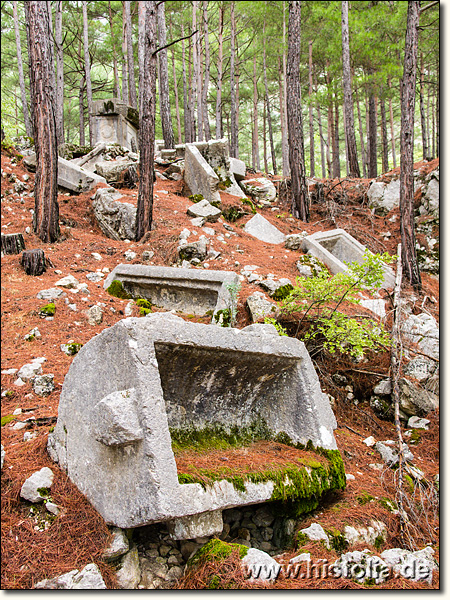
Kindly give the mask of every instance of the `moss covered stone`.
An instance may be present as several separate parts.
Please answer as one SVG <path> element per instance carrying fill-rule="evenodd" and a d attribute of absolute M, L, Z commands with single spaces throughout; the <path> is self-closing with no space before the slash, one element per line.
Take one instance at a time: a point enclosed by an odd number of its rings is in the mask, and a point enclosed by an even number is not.
<path fill-rule="evenodd" d="M 107 292 L 111 295 L 118 298 L 123 299 L 131 299 L 131 295 L 128 294 L 125 290 L 121 281 L 119 280 L 113 280 L 107 289 Z"/>
<path fill-rule="evenodd" d="M 203 547 L 199 549 L 193 557 L 189 559 L 187 564 L 189 568 L 200 566 L 208 562 L 214 562 L 219 563 L 226 559 L 236 550 L 238 552 L 240 560 L 247 555 L 248 549 L 246 546 L 239 544 L 231 544 L 214 538 L 210 540 Z"/>
<path fill-rule="evenodd" d="M 49 316 L 54 316 L 56 311 L 56 307 L 54 303 L 50 303 L 40 308 L 39 314 L 46 317 Z"/>

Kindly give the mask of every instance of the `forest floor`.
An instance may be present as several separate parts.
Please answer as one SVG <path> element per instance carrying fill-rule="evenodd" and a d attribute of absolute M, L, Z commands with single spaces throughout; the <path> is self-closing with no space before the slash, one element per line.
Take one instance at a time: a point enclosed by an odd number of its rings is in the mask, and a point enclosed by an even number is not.
<path fill-rule="evenodd" d="M 29 382 L 19 388 L 14 385 L 15 375 L 1 374 L 1 416 L 6 417 L 21 409 L 1 430 L 6 456 L 1 474 L 2 490 L 2 589 L 31 589 L 37 582 L 95 562 L 99 567 L 109 589 L 117 587 L 113 568 L 100 558 L 109 541 L 109 531 L 102 519 L 62 471 L 49 458 L 46 448 L 48 434 L 56 419 L 61 386 L 72 361 L 59 347 L 68 342 L 86 343 L 95 335 L 123 318 L 128 301 L 112 297 L 103 288 L 103 280 L 95 284 L 87 280 L 86 274 L 125 262 L 124 252 L 131 249 L 138 255 L 132 263 L 139 263 L 143 250 L 152 250 L 154 255 L 149 264 L 169 266 L 175 263 L 179 234 L 185 228 L 200 236 L 202 229 L 193 227 L 186 212 L 191 203 L 182 193 L 182 182 L 160 181 L 155 182 L 154 207 L 154 227 L 143 243 L 116 241 L 104 237 L 95 221 L 91 206 L 92 191 L 81 195 L 59 193 L 61 239 L 55 244 L 43 244 L 34 233 L 24 234 L 26 249 L 41 248 L 54 265 L 39 277 L 26 276 L 19 263 L 20 254 L 2 256 L 2 348 L 1 371 L 20 367 L 35 358 L 44 357 L 43 373 L 54 373 L 55 390 L 46 398 L 35 395 Z M 379 419 L 370 408 L 368 401 L 373 385 L 389 373 L 388 355 L 376 355 L 356 369 L 354 363 L 346 359 L 325 359 L 316 365 L 323 389 L 334 397 L 338 425 L 335 436 L 345 464 L 346 472 L 355 476 L 343 491 L 303 520 L 301 528 L 307 527 L 320 514 L 320 524 L 338 528 L 345 523 L 367 525 L 372 518 L 385 522 L 389 537 L 381 549 L 405 546 L 397 518 L 384 506 L 383 498 L 395 499 L 396 492 L 393 471 L 386 469 L 381 472 L 368 466 L 381 460 L 362 440 L 373 434 L 378 440 L 397 439 L 393 423 Z M 368 207 L 366 194 L 370 180 L 323 180 L 325 190 L 330 190 L 327 200 L 311 206 L 311 222 L 306 224 L 291 217 L 287 206 L 277 203 L 258 211 L 285 234 L 343 228 L 374 252 L 395 254 L 400 235 L 398 208 L 385 217 L 374 216 Z M 299 252 L 286 250 L 283 245 L 266 244 L 245 233 L 242 228 L 253 214 L 249 214 L 232 224 L 237 234 L 219 242 L 216 235 L 228 233 L 221 222 L 207 224 L 217 234 L 207 236 L 221 255 L 219 259 L 207 261 L 210 269 L 241 271 L 245 265 L 259 265 L 258 274 L 296 279 Z M 34 175 L 2 152 L 1 163 L 2 233 L 23 232 L 32 225 Z M 53 500 L 62 510 L 47 530 L 40 528 L 40 511 L 31 512 L 29 503 L 20 499 L 20 489 L 25 479 L 43 466 L 51 467 L 55 475 L 51 491 Z M 413 447 L 416 464 L 430 481 L 439 473 L 439 416 L 438 412 L 427 415 L 431 426 L 420 435 Z M 40 318 L 39 309 L 48 302 L 36 298 L 38 292 L 55 286 L 55 282 L 70 274 L 89 287 L 90 295 L 64 290 L 77 311 L 71 310 L 62 297 L 56 301 L 56 313 L 53 321 Z M 423 273 L 423 290 L 419 295 L 405 285 L 403 293 L 414 305 L 413 312 L 420 313 L 424 307 L 439 321 L 439 279 Z M 410 532 L 415 550 L 431 544 L 439 562 L 439 535 L 437 515 L 431 507 L 426 518 L 412 523 Z M 350 580 L 294 580 L 280 578 L 272 588 L 365 588 Z M 245 304 L 246 298 L 259 288 L 244 281 L 240 290 L 237 327 L 241 328 L 251 323 Z M 331 375 L 337 372 L 345 374 L 354 388 L 358 404 L 348 401 L 344 391 L 333 384 Z M 394 579 L 375 587 L 386 589 L 414 588 L 429 589 L 428 584 L 402 579 Z M 303 550 L 311 552 L 313 558 L 337 559 L 339 554 L 311 541 Z M 89 325 L 84 311 L 99 302 L 104 303 L 103 322 L 99 325 Z M 28 189 L 23 197 L 14 192 L 11 173 L 19 180 L 29 174 Z M 136 204 L 137 190 L 122 189 L 123 200 Z M 438 165 L 434 162 L 415 164 L 416 169 L 431 170 Z M 42 335 L 27 341 L 23 338 L 36 326 Z M 33 440 L 23 441 L 25 431 L 37 434 Z M 233 203 L 232 198 L 222 193 L 223 203 Z M 440 586 L 435 572 L 432 589 Z M 242 581 L 237 586 L 247 588 L 253 584 Z M 18 430 L 14 425 L 25 421 L 25 428 Z M 285 554 L 286 561 L 295 553 L 293 549 Z M 186 319 L 198 321 L 202 319 L 184 315 Z M 101 254 L 101 262 L 91 254 Z"/>

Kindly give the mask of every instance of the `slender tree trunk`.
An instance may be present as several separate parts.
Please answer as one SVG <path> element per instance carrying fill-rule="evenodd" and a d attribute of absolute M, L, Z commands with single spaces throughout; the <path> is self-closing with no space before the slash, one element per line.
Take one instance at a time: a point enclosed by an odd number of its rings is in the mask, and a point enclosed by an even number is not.
<path fill-rule="evenodd" d="M 193 123 L 194 141 L 197 137 L 196 132 L 196 123 L 197 125 L 198 138 L 201 142 L 203 131 L 201 120 L 201 111 L 200 106 L 197 101 L 197 92 L 199 77 L 198 50 L 198 33 L 195 33 L 192 39 L 192 64 L 193 68 L 192 83 L 190 87 L 192 91 L 192 98 L 191 105 L 193 117 Z M 198 1 L 193 0 L 192 5 L 192 31 L 195 32 L 197 29 L 197 11 Z M 197 103 L 197 119 L 195 119 L 195 106 Z"/>
<path fill-rule="evenodd" d="M 121 95 L 119 79 L 117 61 L 117 55 L 113 27 L 113 22 L 111 6 L 111 2 L 108 0 L 109 19 L 110 31 L 112 45 L 113 55 L 113 62 L 114 84 L 115 96 L 120 102 L 121 98 Z M 142 2 L 139 2 L 139 9 L 140 9 Z"/>
<path fill-rule="evenodd" d="M 139 0 L 138 5 L 138 56 L 139 78 L 139 113 L 142 109 L 141 104 L 142 95 L 140 89 L 144 67 L 145 36 L 146 7 L 146 2 L 143 0 Z"/>
<path fill-rule="evenodd" d="M 438 76 L 437 83 L 436 106 L 436 157 L 439 157 L 440 153 L 440 89 L 439 78 Z"/>
<path fill-rule="evenodd" d="M 208 17 L 207 6 L 208 2 L 204 0 L 203 3 L 203 18 L 204 36 L 205 58 L 205 73 L 204 77 L 202 98 L 203 120 L 206 141 L 211 140 L 211 134 L 208 111 L 208 96 L 210 77 L 210 51 L 209 40 Z"/>
<path fill-rule="evenodd" d="M 259 146 L 259 139 L 258 116 L 258 96 L 257 79 L 256 52 L 253 57 L 253 125 L 252 148 L 252 165 L 253 169 L 260 171 Z"/>
<path fill-rule="evenodd" d="M 199 131 L 201 128 L 201 137 L 199 132 L 199 140 L 203 141 L 203 139 L 206 139 L 205 133 L 204 122 L 203 96 L 204 84 L 204 74 L 203 67 L 204 69 L 203 56 L 203 32 L 200 32 L 198 36 L 198 63 L 199 67 L 198 74 L 199 78 L 198 83 L 198 101 L 199 123 Z"/>
<path fill-rule="evenodd" d="M 289 99 L 287 107 L 290 164 L 291 174 L 291 187 L 293 196 L 292 213 L 295 218 L 299 218 L 305 222 L 309 222 L 309 199 L 305 173 L 304 148 L 301 102 L 300 72 L 301 50 L 301 2 L 297 0 L 290 0 L 289 5 L 287 74 L 287 95 Z"/>
<path fill-rule="evenodd" d="M 313 111 L 312 100 L 313 90 L 312 67 L 312 45 L 313 43 L 311 39 L 309 42 L 309 85 L 308 89 L 309 103 L 309 126 L 310 148 L 310 177 L 315 177 L 315 163 L 314 140 L 314 134 Z"/>
<path fill-rule="evenodd" d="M 132 30 L 131 7 L 131 2 L 126 1 L 124 4 L 125 5 L 126 25 L 126 35 L 127 57 L 128 64 L 129 96 L 129 103 L 133 108 L 137 108 L 136 86 L 134 68 L 134 58 L 132 38 Z"/>
<path fill-rule="evenodd" d="M 193 76 L 193 70 L 195 75 L 195 69 L 193 69 L 193 62 L 195 59 L 195 44 L 193 40 L 194 38 L 190 38 L 189 43 L 188 65 L 189 71 L 188 83 L 189 95 L 189 101 L 191 121 L 192 142 L 195 142 L 197 137 L 196 130 L 196 117 L 195 113 L 196 91 L 196 76 L 197 75 Z"/>
<path fill-rule="evenodd" d="M 85 74 L 87 102 L 89 125 L 89 135 L 90 145 L 93 146 L 93 129 L 92 122 L 93 104 L 90 61 L 89 50 L 88 25 L 87 10 L 87 2 L 83 0 L 82 7 L 83 5 L 83 29 L 84 51 Z"/>
<path fill-rule="evenodd" d="M 369 93 L 369 131 L 368 135 L 369 141 L 369 161 L 368 178 L 377 178 L 377 120 L 375 98 L 372 89 Z"/>
<path fill-rule="evenodd" d="M 434 95 L 432 99 L 431 114 L 431 131 L 432 153 L 432 157 L 434 158 L 436 157 L 435 130 L 435 100 Z"/>
<path fill-rule="evenodd" d="M 357 151 L 354 121 L 354 115 L 351 78 L 350 54 L 349 35 L 348 12 L 348 1 L 342 1 L 342 48 L 343 70 L 344 106 L 344 118 L 346 137 L 346 145 L 349 176 L 359 178 L 360 174 Z"/>
<path fill-rule="evenodd" d="M 403 272 L 413 287 L 417 290 L 421 290 L 421 277 L 417 259 L 414 223 L 414 178 L 413 174 L 414 154 L 414 117 L 417 63 L 419 17 L 420 1 L 409 0 L 408 4 L 403 77 L 401 84 L 401 133 L 400 164 L 400 223 L 402 250 L 402 260 Z"/>
<path fill-rule="evenodd" d="M 13 1 L 13 13 L 16 45 L 18 68 L 19 82 L 24 121 L 26 135 L 31 138 L 33 137 L 33 131 L 27 102 L 25 82 L 23 68 L 19 25 L 17 5 L 17 1 Z"/>
<path fill-rule="evenodd" d="M 396 157 L 395 138 L 394 123 L 393 111 L 392 100 L 390 96 L 389 99 L 389 108 L 390 118 L 391 140 L 392 152 L 393 164 L 393 168 L 396 168 L 397 164 Z M 390 90 L 391 88 L 391 81 L 389 77 L 388 79 L 388 84 Z"/>
<path fill-rule="evenodd" d="M 84 101 L 83 103 L 85 88 L 85 77 L 82 77 L 80 81 L 79 90 L 79 140 L 80 146 L 85 146 L 85 128 L 84 107 Z"/>
<path fill-rule="evenodd" d="M 64 142 L 64 75 L 63 52 L 62 16 L 62 0 L 58 0 L 56 3 L 55 24 L 56 61 L 56 111 L 57 135 L 58 145 L 63 144 Z"/>
<path fill-rule="evenodd" d="M 123 102 L 128 105 L 130 101 L 129 96 L 128 78 L 127 61 L 128 61 L 127 54 L 126 27 L 126 11 L 125 6 L 126 2 L 122 0 L 122 52 L 123 56 L 122 65 L 122 92 Z"/>
<path fill-rule="evenodd" d="M 268 125 L 269 137 L 271 153 L 273 172 L 275 176 L 277 173 L 277 169 L 275 151 L 274 145 L 272 124 L 269 93 L 267 79 L 266 57 L 265 32 L 265 24 L 264 22 L 263 33 L 263 63 L 264 81 L 266 100 Z"/>
<path fill-rule="evenodd" d="M 283 53 L 282 57 L 283 63 L 283 105 L 282 109 L 283 115 L 283 120 L 285 125 L 284 130 L 284 137 L 282 134 L 282 148 L 283 170 L 283 177 L 290 177 L 289 151 L 287 121 L 287 83 L 286 49 L 286 19 L 285 15 L 286 9 L 286 2 L 283 0 Z"/>
<path fill-rule="evenodd" d="M 362 120 L 359 99 L 357 90 L 355 90 L 355 95 L 357 110 L 358 117 L 359 131 L 361 150 L 362 159 L 363 173 L 363 177 L 366 178 L 367 176 L 366 152 L 364 141 L 364 136 Z"/>
<path fill-rule="evenodd" d="M 144 69 L 140 76 L 139 88 L 141 96 L 140 103 L 141 108 L 140 115 L 139 139 L 140 161 L 139 188 L 136 219 L 136 241 L 140 240 L 146 232 L 151 231 L 153 215 L 153 194 L 155 127 L 156 81 L 156 74 L 157 66 L 156 62 L 157 2 L 146 0 L 145 23 Z"/>
<path fill-rule="evenodd" d="M 264 169 L 264 173 L 268 173 L 269 169 L 268 167 L 267 146 L 266 122 L 266 97 L 264 94 L 263 120 L 263 149 Z"/>
<path fill-rule="evenodd" d="M 237 104 L 236 99 L 235 63 L 236 59 L 235 52 L 236 54 L 236 33 L 235 10 L 235 3 L 233 0 L 230 5 L 231 15 L 230 65 L 230 110 L 231 132 L 231 136 L 230 157 L 239 158 L 238 133 Z"/>
<path fill-rule="evenodd" d="M 426 133 L 427 145 L 428 153 L 427 160 L 430 155 L 430 150 L 432 145 L 431 143 L 430 136 L 430 87 L 428 86 L 427 98 L 426 119 Z M 434 153 L 431 153 L 432 157 Z"/>
<path fill-rule="evenodd" d="M 333 117 L 333 108 L 331 90 L 331 84 L 328 67 L 330 67 L 327 60 L 327 69 L 326 73 L 327 87 L 328 98 L 327 121 L 327 147 L 326 152 L 328 173 L 328 177 L 332 177 L 333 170 L 332 169 L 332 158 L 331 151 L 334 151 L 334 140 Z"/>
<path fill-rule="evenodd" d="M 190 105 L 188 100 L 187 79 L 186 71 L 185 48 L 185 43 L 182 39 L 182 66 L 183 88 L 183 95 L 184 117 L 184 135 L 185 143 L 190 143 L 193 141 L 191 125 L 192 125 L 192 121 L 190 109 Z M 182 23 L 181 26 L 182 37 L 184 37 L 184 27 Z"/>
<path fill-rule="evenodd" d="M 286 158 L 288 160 L 288 154 L 285 158 L 283 155 L 284 145 L 287 140 L 287 126 L 285 117 L 284 106 L 283 74 L 282 67 L 282 59 L 283 58 L 279 57 L 279 65 L 278 67 L 279 77 L 278 81 L 279 87 L 280 118 L 281 139 L 282 149 L 282 166 L 283 178 L 285 169 L 284 164 Z M 288 147 L 285 148 L 288 150 Z"/>
<path fill-rule="evenodd" d="M 386 114 L 385 101 L 383 97 L 380 100 L 381 125 L 382 143 L 382 165 L 383 173 L 387 173 L 389 170 L 388 147 L 387 125 Z"/>
<path fill-rule="evenodd" d="M 44 243 L 54 243 L 60 235 L 59 224 L 59 210 L 57 198 L 58 157 L 57 150 L 54 86 L 54 66 L 53 57 L 50 47 L 50 38 L 51 34 L 48 10 L 45 2 L 31 0 L 24 3 L 27 28 L 27 34 L 31 103 L 36 156 L 36 172 L 34 189 L 35 205 L 33 220 L 34 231 Z"/>
<path fill-rule="evenodd" d="M 428 156 L 428 149 L 426 129 L 425 109 L 424 102 L 424 65 L 423 56 L 421 53 L 420 68 L 420 80 L 419 91 L 420 113 L 421 126 L 422 140 L 422 144 L 423 160 L 426 160 Z"/>
<path fill-rule="evenodd" d="M 174 47 L 172 47 L 171 55 L 172 63 L 172 67 L 174 86 L 174 92 L 176 113 L 178 134 L 178 144 L 182 144 L 181 121 L 180 115 L 179 100 L 178 87 L 176 71 L 175 58 L 175 54 Z M 173 41 L 172 25 L 172 21 L 170 18 L 169 23 L 169 27 L 171 38 Z"/>
<path fill-rule="evenodd" d="M 222 138 L 223 134 L 222 111 L 222 107 L 223 63 L 223 32 L 224 10 L 223 2 L 220 2 L 219 11 L 218 49 L 217 80 L 216 112 L 216 138 L 218 139 Z"/>
<path fill-rule="evenodd" d="M 334 104 L 334 120 L 332 132 L 333 132 L 333 178 L 340 178 L 341 174 L 340 156 L 339 123 L 339 108 L 338 103 L 335 97 Z"/>
<path fill-rule="evenodd" d="M 317 114 L 319 129 L 320 144 L 321 154 L 321 162 L 322 178 L 325 179 L 326 177 L 326 171 L 325 150 L 325 146 L 323 132 L 321 113 L 319 102 L 317 102 L 316 106 Z M 317 78 L 315 75 L 315 82 L 314 80 L 316 91 L 317 93 Z"/>
<path fill-rule="evenodd" d="M 175 141 L 171 116 L 168 73 L 168 64 L 167 49 L 158 52 L 159 74 L 159 87 L 160 109 L 162 130 L 165 148 L 174 148 Z M 158 41 L 160 49 L 167 45 L 167 40 L 164 3 L 162 2 L 157 4 Z"/>

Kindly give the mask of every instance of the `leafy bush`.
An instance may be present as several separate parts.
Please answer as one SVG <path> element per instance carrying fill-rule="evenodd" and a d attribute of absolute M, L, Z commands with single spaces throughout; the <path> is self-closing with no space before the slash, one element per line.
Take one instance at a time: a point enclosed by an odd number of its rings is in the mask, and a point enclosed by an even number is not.
<path fill-rule="evenodd" d="M 390 347 L 390 336 L 381 323 L 372 319 L 359 316 L 351 318 L 338 310 L 345 301 L 354 304 L 360 304 L 359 293 L 364 290 L 373 292 L 380 288 L 384 279 L 383 266 L 396 258 L 386 254 L 373 254 L 366 250 L 362 263 L 347 263 L 348 271 L 335 274 L 331 278 L 326 271 L 319 271 L 311 278 L 298 278 L 293 290 L 281 305 L 281 314 L 302 313 L 297 330 L 306 325 L 306 332 L 303 337 L 305 341 L 318 341 L 320 350 L 324 348 L 331 353 L 339 352 L 360 359 L 367 350 L 379 351 Z"/>

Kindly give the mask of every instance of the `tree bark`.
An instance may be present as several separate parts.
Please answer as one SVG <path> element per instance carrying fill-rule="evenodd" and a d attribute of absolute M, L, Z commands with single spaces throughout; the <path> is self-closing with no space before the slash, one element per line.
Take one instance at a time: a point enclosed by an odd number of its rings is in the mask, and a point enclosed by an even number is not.
<path fill-rule="evenodd" d="M 268 169 L 267 147 L 267 143 L 266 120 L 266 97 L 264 94 L 263 116 L 263 152 L 264 168 L 264 172 L 268 174 L 269 168 Z"/>
<path fill-rule="evenodd" d="M 267 116 L 269 136 L 270 146 L 271 150 L 272 166 L 274 175 L 278 174 L 277 173 L 277 169 L 275 152 L 273 136 L 273 132 L 271 114 L 269 93 L 267 79 L 266 56 L 265 31 L 265 24 L 264 22 L 263 33 L 263 62 L 264 82 L 266 99 L 267 111 Z"/>
<path fill-rule="evenodd" d="M 82 77 L 80 81 L 79 88 L 79 140 L 80 146 L 85 146 L 85 128 L 84 107 L 84 103 L 83 101 L 85 89 L 85 77 Z"/>
<path fill-rule="evenodd" d="M 141 112 L 141 103 L 142 95 L 140 91 L 144 69 L 144 60 L 145 38 L 145 30 L 146 8 L 146 2 L 143 0 L 139 0 L 138 5 L 138 54 L 139 80 L 139 112 Z"/>
<path fill-rule="evenodd" d="M 56 129 L 54 89 L 54 67 L 53 58 L 50 47 L 50 32 L 49 17 L 46 2 L 32 0 L 25 3 L 25 12 L 27 27 L 31 103 L 36 156 L 36 171 L 34 191 L 35 201 L 35 210 L 33 218 L 33 227 L 35 232 L 43 242 L 50 243 L 55 242 L 59 236 L 59 209 L 57 199 L 57 186 L 58 164 Z"/>
<path fill-rule="evenodd" d="M 128 105 L 129 103 L 128 68 L 127 70 L 127 52 L 126 29 L 126 14 L 125 1 L 122 1 L 122 53 L 123 57 L 122 62 L 122 94 L 123 102 Z"/>
<path fill-rule="evenodd" d="M 315 163 L 314 140 L 314 134 L 313 111 L 312 100 L 313 90 L 312 67 L 312 45 L 313 43 L 311 39 L 309 42 L 309 84 L 308 88 L 309 104 L 309 125 L 310 147 L 310 177 L 315 177 Z"/>
<path fill-rule="evenodd" d="M 387 173 L 389 170 L 388 147 L 387 125 L 386 114 L 385 101 L 383 97 L 380 100 L 381 125 L 382 143 L 382 167 L 383 173 Z"/>
<path fill-rule="evenodd" d="M 25 248 L 25 244 L 22 233 L 10 234 L 5 234 L 1 233 L 1 252 L 6 255 L 20 254 Z"/>
<path fill-rule="evenodd" d="M 332 130 L 333 138 L 333 178 L 340 178 L 341 174 L 340 156 L 339 123 L 339 111 L 338 102 L 335 96 L 334 103 L 334 121 Z"/>
<path fill-rule="evenodd" d="M 422 152 L 423 160 L 427 160 L 428 154 L 428 148 L 426 126 L 425 110 L 424 101 L 424 65 L 423 56 L 421 53 L 420 68 L 420 79 L 419 92 L 420 114 L 421 125 L 422 141 Z"/>
<path fill-rule="evenodd" d="M 115 42 L 114 38 L 113 23 L 111 6 L 111 2 L 108 0 L 109 18 L 110 30 L 111 38 L 113 53 L 113 62 L 114 84 L 115 96 L 120 102 L 121 98 L 121 95 L 117 63 L 117 55 Z M 139 2 L 139 7 L 143 3 Z"/>
<path fill-rule="evenodd" d="M 56 3 L 55 24 L 56 63 L 56 117 L 57 137 L 58 145 L 64 144 L 64 74 L 63 51 L 62 15 L 62 0 L 58 0 Z"/>
<path fill-rule="evenodd" d="M 167 49 L 158 52 L 159 74 L 159 87 L 160 109 L 162 130 L 165 148 L 175 148 L 175 141 L 171 115 L 169 89 L 168 70 L 168 64 Z M 164 3 L 160 2 L 157 7 L 158 37 L 159 48 L 161 48 L 167 45 L 167 40 Z"/>
<path fill-rule="evenodd" d="M 256 52 L 253 57 L 253 125 L 252 148 L 252 165 L 253 169 L 260 171 L 259 144 L 258 110 L 258 96 L 257 81 L 256 56 Z"/>
<path fill-rule="evenodd" d="M 132 30 L 131 7 L 131 2 L 126 1 L 124 4 L 125 5 L 126 25 L 126 40 L 127 52 L 129 91 L 129 103 L 133 108 L 137 108 L 136 86 L 134 68 L 134 58 L 132 38 Z"/>
<path fill-rule="evenodd" d="M 403 77 L 401 84 L 401 111 L 400 162 L 400 223 L 402 250 L 402 260 L 403 272 L 411 284 L 415 289 L 420 290 L 422 285 L 420 272 L 417 259 L 414 225 L 414 179 L 413 175 L 414 151 L 414 118 L 417 60 L 420 1 L 409 0 L 408 4 Z"/>
<path fill-rule="evenodd" d="M 377 120 L 375 98 L 373 91 L 371 90 L 369 94 L 369 121 L 368 144 L 369 148 L 368 153 L 369 153 L 368 178 L 377 178 Z"/>
<path fill-rule="evenodd" d="M 151 231 L 153 215 L 153 192 L 154 172 L 153 168 L 154 160 L 156 83 L 156 61 L 157 1 L 145 0 L 146 4 L 145 17 L 144 50 L 144 67 L 143 72 L 140 76 L 140 91 L 139 140 L 140 159 L 139 180 L 139 188 L 136 219 L 136 241 L 140 240 L 146 232 Z"/>
<path fill-rule="evenodd" d="M 304 154 L 303 125 L 302 121 L 300 75 L 301 47 L 300 43 L 301 35 L 301 2 L 297 0 L 289 0 L 288 42 L 287 71 L 287 96 L 290 100 L 287 104 L 287 116 L 291 178 L 291 185 L 293 197 L 292 212 L 293 216 L 305 222 L 309 222 L 309 203 L 308 190 L 306 184 Z"/>
<path fill-rule="evenodd" d="M 204 0 L 203 3 L 203 18 L 204 36 L 205 58 L 205 70 L 202 94 L 203 124 L 204 124 L 205 136 L 206 141 L 211 140 L 211 134 L 208 111 L 208 93 L 210 78 L 210 51 L 209 40 L 208 17 L 207 8 L 208 2 Z"/>
<path fill-rule="evenodd" d="M 440 119 L 440 88 L 439 79 L 438 77 L 437 83 L 436 106 L 436 157 L 439 157 L 440 151 L 440 123 L 439 125 Z"/>
<path fill-rule="evenodd" d="M 321 113 L 319 102 L 317 102 L 316 106 L 317 114 L 319 129 L 320 144 L 321 154 L 321 160 L 322 178 L 325 179 L 326 177 L 326 171 L 325 150 L 325 146 L 323 132 Z M 317 93 L 317 79 L 315 75 L 315 87 Z"/>
<path fill-rule="evenodd" d="M 390 118 L 391 140 L 392 153 L 393 163 L 393 168 L 396 168 L 397 164 L 396 156 L 395 139 L 394 122 L 392 102 L 392 99 L 393 98 L 389 97 L 389 108 Z M 391 88 L 391 81 L 389 77 L 388 79 L 388 84 L 390 90 Z"/>
<path fill-rule="evenodd" d="M 193 120 L 192 131 L 193 129 L 193 138 L 194 142 L 198 135 L 198 140 L 201 141 L 203 134 L 203 129 L 201 119 L 201 107 L 198 101 L 199 94 L 198 91 L 198 86 L 200 78 L 199 73 L 198 48 L 198 33 L 195 33 L 192 38 L 192 61 L 193 71 L 192 80 L 190 88 L 192 95 L 191 107 Z M 192 5 L 192 32 L 197 31 L 197 13 L 198 1 L 193 0 Z M 197 104 L 197 120 L 195 117 L 196 113 L 194 108 Z M 197 136 L 196 133 L 196 123 L 197 125 Z"/>
<path fill-rule="evenodd" d="M 343 70 L 344 108 L 344 116 L 348 170 L 350 177 L 360 178 L 360 173 L 357 151 L 354 121 L 354 115 L 351 78 L 350 54 L 349 35 L 348 10 L 348 1 L 342 1 L 342 48 Z"/>
<path fill-rule="evenodd" d="M 48 262 L 42 249 L 31 249 L 33 250 L 24 251 L 20 259 L 20 264 L 25 271 L 26 274 L 32 276 L 40 276 L 47 270 L 47 266 Z"/>
<path fill-rule="evenodd" d="M 220 2 L 219 11 L 219 20 L 218 43 L 217 85 L 216 108 L 216 138 L 220 139 L 223 135 L 222 108 L 223 62 L 223 32 L 224 10 L 223 2 Z"/>
<path fill-rule="evenodd" d="M 283 171 L 283 177 L 290 177 L 289 150 L 287 126 L 287 80 L 286 49 L 286 17 L 285 19 L 286 4 L 285 0 L 283 0 L 283 53 L 282 57 L 283 63 L 283 69 L 282 73 L 283 79 L 283 102 L 282 109 L 284 125 L 284 136 L 282 133 L 282 149 Z"/>
<path fill-rule="evenodd" d="M 363 171 L 363 177 L 366 178 L 367 176 L 366 153 L 366 150 L 364 142 L 364 136 L 362 120 L 359 100 L 357 91 L 355 89 L 355 95 L 357 110 L 358 117 L 359 131 L 361 150 L 361 154 Z"/>
<path fill-rule="evenodd" d="M 239 158 L 238 133 L 237 107 L 236 96 L 235 68 L 236 36 L 235 7 L 235 3 L 233 0 L 230 5 L 231 13 L 230 65 L 230 112 L 231 136 L 230 157 Z"/>
<path fill-rule="evenodd" d="M 190 104 L 188 100 L 187 79 L 186 69 L 185 48 L 185 42 L 183 38 L 182 43 L 182 67 L 183 89 L 184 122 L 184 135 L 185 143 L 190 143 L 193 141 L 192 130 L 192 119 L 191 115 Z M 184 27 L 182 22 L 181 27 L 182 36 L 184 39 Z"/>
<path fill-rule="evenodd" d="M 176 72 L 175 55 L 175 51 L 173 46 L 172 48 L 171 54 L 172 62 L 172 67 L 174 91 L 175 102 L 176 116 L 177 120 L 178 140 L 178 144 L 182 144 L 182 137 L 181 122 L 179 102 L 179 98 L 177 78 Z M 170 34 L 173 41 L 172 26 L 172 22 L 170 18 L 169 22 L 169 26 Z"/>
<path fill-rule="evenodd" d="M 91 71 L 89 51 L 88 25 L 87 10 L 87 4 L 86 0 L 83 0 L 82 4 L 83 10 L 83 30 L 84 52 L 85 74 L 88 115 L 89 125 L 89 135 L 90 145 L 93 146 L 93 127 L 92 123 L 93 103 L 91 76 Z"/>
<path fill-rule="evenodd" d="M 17 5 L 17 1 L 13 1 L 13 13 L 16 45 L 18 68 L 19 82 L 25 129 L 26 135 L 31 138 L 33 137 L 32 123 L 30 117 L 27 100 L 26 93 L 25 81 L 24 77 L 20 35 L 18 14 Z"/>

